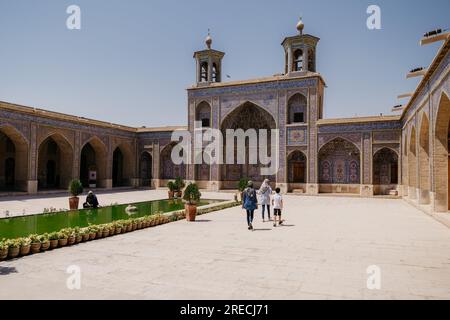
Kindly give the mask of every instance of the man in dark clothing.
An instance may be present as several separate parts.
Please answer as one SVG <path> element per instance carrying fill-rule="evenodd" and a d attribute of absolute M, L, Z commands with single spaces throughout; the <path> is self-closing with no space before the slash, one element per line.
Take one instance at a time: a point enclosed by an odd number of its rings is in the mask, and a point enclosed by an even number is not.
<path fill-rule="evenodd" d="M 84 208 L 91 208 L 96 209 L 99 207 L 99 203 L 97 198 L 95 194 L 91 191 L 90 190 L 87 196 L 86 201 L 83 205 Z"/>

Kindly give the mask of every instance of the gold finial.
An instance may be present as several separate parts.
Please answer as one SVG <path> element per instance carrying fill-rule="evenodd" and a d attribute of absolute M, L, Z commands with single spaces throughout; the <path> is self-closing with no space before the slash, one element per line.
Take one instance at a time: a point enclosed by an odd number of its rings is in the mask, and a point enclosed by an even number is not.
<path fill-rule="evenodd" d="M 298 31 L 299 31 L 300 35 L 302 35 L 304 27 L 304 24 L 302 20 L 302 17 L 300 17 L 300 19 L 296 26 Z"/>
<path fill-rule="evenodd" d="M 212 39 L 210 33 L 210 29 L 208 29 L 208 35 L 205 41 L 206 45 L 208 49 L 211 49 L 212 41 Z"/>

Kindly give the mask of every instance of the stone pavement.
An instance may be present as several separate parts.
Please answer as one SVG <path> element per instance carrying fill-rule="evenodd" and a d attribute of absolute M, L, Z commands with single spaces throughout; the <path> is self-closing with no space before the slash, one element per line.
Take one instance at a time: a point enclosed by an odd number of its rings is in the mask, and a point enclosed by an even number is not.
<path fill-rule="evenodd" d="M 178 222 L 49 252 L 12 261 L 0 263 L 0 299 L 242 299 L 450 299 L 450 229 L 401 200 L 286 196 L 285 227 L 272 228 L 271 223 L 262 223 L 260 214 L 256 215 L 255 232 L 248 231 L 245 224 L 245 216 L 240 208 L 233 208 L 201 216 L 196 223 Z M 72 265 L 81 267 L 81 289 L 72 291 L 66 288 L 67 268 Z M 381 290 L 367 290 L 367 267 L 377 265 L 381 271 Z"/>

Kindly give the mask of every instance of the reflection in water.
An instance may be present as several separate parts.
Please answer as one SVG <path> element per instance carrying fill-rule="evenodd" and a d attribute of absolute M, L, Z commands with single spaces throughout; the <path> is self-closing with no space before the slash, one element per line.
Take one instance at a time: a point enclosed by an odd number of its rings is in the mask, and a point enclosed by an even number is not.
<path fill-rule="evenodd" d="M 156 201 L 133 204 L 136 208 L 136 212 L 127 213 L 126 209 L 128 205 L 119 205 L 95 209 L 86 209 L 75 211 L 45 214 L 31 216 L 0 219 L 0 238 L 14 238 L 26 236 L 33 234 L 41 234 L 56 231 L 70 227 L 86 227 L 90 225 L 95 225 L 108 223 L 118 220 L 125 220 L 164 212 L 168 212 L 180 210 L 184 208 L 184 203 L 180 200 L 160 200 Z M 199 205 L 205 205 L 216 201 L 204 200 Z"/>

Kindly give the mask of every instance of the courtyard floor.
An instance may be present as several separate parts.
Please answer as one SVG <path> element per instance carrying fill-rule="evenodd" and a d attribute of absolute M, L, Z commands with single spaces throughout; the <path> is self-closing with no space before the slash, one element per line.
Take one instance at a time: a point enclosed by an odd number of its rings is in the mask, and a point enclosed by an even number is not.
<path fill-rule="evenodd" d="M 450 299 L 450 229 L 402 200 L 325 197 L 285 196 L 285 226 L 274 228 L 271 223 L 262 223 L 259 212 L 255 218 L 255 232 L 247 231 L 244 213 L 237 207 L 201 216 L 196 223 L 178 222 L 6 262 L 0 262 L 0 299 L 230 299 L 426 299 Z M 81 268 L 81 290 L 69 290 L 66 285 L 68 277 L 67 268 L 73 265 Z M 381 270 L 381 290 L 367 289 L 367 267 L 376 265 Z M 126 197 L 127 201 L 162 197 L 163 191 L 141 191 L 118 194 L 115 199 Z M 229 199 L 230 194 L 215 194 Z"/>

